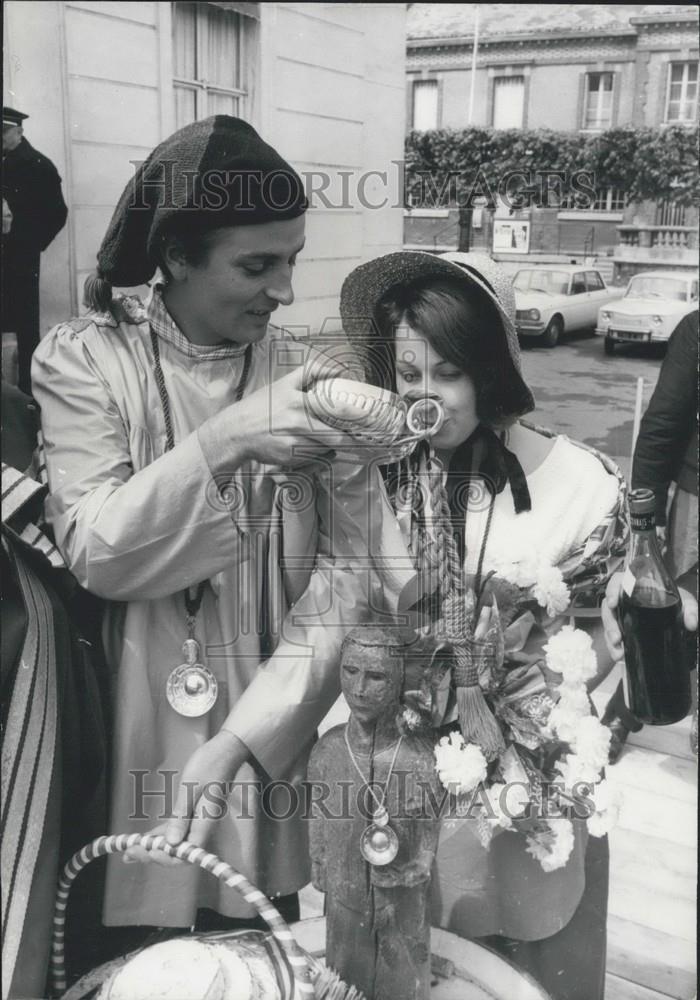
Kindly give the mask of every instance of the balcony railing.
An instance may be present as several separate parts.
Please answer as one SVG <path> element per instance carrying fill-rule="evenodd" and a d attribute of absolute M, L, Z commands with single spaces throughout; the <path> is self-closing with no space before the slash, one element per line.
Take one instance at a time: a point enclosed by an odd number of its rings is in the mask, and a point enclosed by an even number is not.
<path fill-rule="evenodd" d="M 664 226 L 641 223 L 618 225 L 619 242 L 613 254 L 614 280 L 617 283 L 628 280 L 633 274 L 650 269 L 696 271 L 698 264 L 698 229 L 687 226 Z"/>
<path fill-rule="evenodd" d="M 672 252 L 698 249 L 698 232 L 696 228 L 684 226 L 661 226 L 641 224 L 639 225 L 621 225 L 616 227 L 620 237 L 620 243 L 621 247 L 636 248 Z"/>
<path fill-rule="evenodd" d="M 695 231 L 691 228 L 685 227 L 664 227 L 652 232 L 652 247 L 658 247 L 681 248 L 690 248 L 690 241 Z"/>
<path fill-rule="evenodd" d="M 638 247 L 640 244 L 640 231 L 638 227 L 630 225 L 624 226 L 617 226 L 621 246 L 628 247 Z"/>

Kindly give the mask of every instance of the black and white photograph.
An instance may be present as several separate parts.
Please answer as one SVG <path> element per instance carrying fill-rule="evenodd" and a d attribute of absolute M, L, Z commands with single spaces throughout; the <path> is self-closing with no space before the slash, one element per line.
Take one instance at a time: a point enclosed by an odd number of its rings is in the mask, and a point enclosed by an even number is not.
<path fill-rule="evenodd" d="M 3 4 L 1 802 L 2 1000 L 697 1000 L 698 520 L 699 294 L 698 5 L 8 0 Z"/>

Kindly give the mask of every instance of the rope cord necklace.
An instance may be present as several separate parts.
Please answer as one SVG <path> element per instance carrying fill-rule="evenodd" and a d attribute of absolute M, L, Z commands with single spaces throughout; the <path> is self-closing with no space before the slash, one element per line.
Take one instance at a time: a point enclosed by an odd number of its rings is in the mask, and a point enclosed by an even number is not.
<path fill-rule="evenodd" d="M 389 786 L 403 738 L 401 735 L 396 743 L 394 752 L 380 798 L 374 791 L 371 780 L 367 778 L 360 767 L 350 744 L 346 725 L 344 732 L 344 740 L 351 762 L 371 795 L 376 807 L 373 813 L 373 820 L 362 835 L 360 842 L 360 852 L 365 860 L 372 865 L 381 866 L 391 863 L 399 852 L 399 837 L 389 824 L 389 814 L 386 806 L 386 802 Z M 371 770 L 374 764 L 374 748 L 372 747 L 370 762 Z"/>
<path fill-rule="evenodd" d="M 204 715 L 212 708 L 218 698 L 218 681 L 210 668 L 201 662 L 201 647 L 195 636 L 196 618 L 201 606 L 207 581 L 200 581 L 193 596 L 191 586 L 183 592 L 188 636 L 183 643 L 182 651 L 186 661 L 173 669 L 166 682 L 166 695 L 171 706 L 178 714 L 188 717 L 196 717 Z M 160 357 L 160 348 L 155 330 L 151 326 L 150 337 L 153 355 L 154 374 L 163 414 L 166 434 L 166 453 L 174 448 L 175 443 L 171 408 Z M 248 344 L 245 351 L 243 369 L 235 392 L 235 403 L 241 402 L 248 381 L 252 359 L 252 344 Z"/>

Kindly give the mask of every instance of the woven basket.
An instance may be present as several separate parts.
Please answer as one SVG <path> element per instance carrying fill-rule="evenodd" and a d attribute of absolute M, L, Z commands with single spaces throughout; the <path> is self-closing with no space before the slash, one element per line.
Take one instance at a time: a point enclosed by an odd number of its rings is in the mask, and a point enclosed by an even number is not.
<path fill-rule="evenodd" d="M 247 902 L 254 906 L 267 925 L 288 960 L 294 982 L 294 1000 L 312 1000 L 316 995 L 311 972 L 316 970 L 316 964 L 297 944 L 287 924 L 267 897 L 257 889 L 241 874 L 217 857 L 186 841 L 174 847 L 161 836 L 133 834 L 100 837 L 75 854 L 65 866 L 59 881 L 54 913 L 51 959 L 51 983 L 54 996 L 61 996 L 67 989 L 65 962 L 65 926 L 67 905 L 72 884 L 82 869 L 92 861 L 107 854 L 122 853 L 134 846 L 140 846 L 148 850 L 161 850 L 172 856 L 210 872 L 226 885 L 237 890 Z"/>

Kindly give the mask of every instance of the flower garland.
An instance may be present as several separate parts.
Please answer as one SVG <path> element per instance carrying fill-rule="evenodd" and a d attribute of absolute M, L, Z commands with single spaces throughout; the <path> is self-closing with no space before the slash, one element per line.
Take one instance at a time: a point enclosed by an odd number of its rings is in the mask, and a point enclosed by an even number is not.
<path fill-rule="evenodd" d="M 601 780 L 601 771 L 607 763 L 611 733 L 592 713 L 585 683 L 596 675 L 597 660 L 589 634 L 566 625 L 544 645 L 547 669 L 561 677 L 559 685 L 551 689 L 553 705 L 542 735 L 557 752 L 551 778 L 557 782 L 565 800 L 576 803 L 583 809 L 589 833 L 597 837 L 604 836 L 616 823 L 620 808 L 620 796 L 608 780 Z M 540 801 L 530 782 L 521 780 L 527 776 L 512 745 L 492 768 L 478 745 L 466 743 L 458 731 L 441 738 L 435 748 L 436 769 L 443 785 L 460 800 L 470 795 L 473 804 L 480 795 L 476 808 L 479 836 L 485 848 L 498 830 L 512 831 L 518 828 L 517 820 Z M 571 820 L 562 815 L 548 818 L 526 818 L 526 849 L 547 873 L 566 866 L 574 846 L 574 829 Z M 532 587 L 542 591 L 542 600 L 557 601 L 552 595 L 559 585 L 548 586 L 544 574 Z"/>
<path fill-rule="evenodd" d="M 508 536 L 492 541 L 488 568 L 495 571 L 497 576 L 529 592 L 530 596 L 552 617 L 564 612 L 570 605 L 570 592 L 558 567 L 522 537 L 528 533 L 528 526 L 522 520 L 529 515 L 521 513 L 518 524 L 519 534 L 518 539 Z"/>

